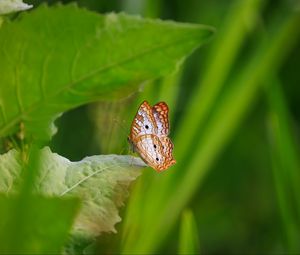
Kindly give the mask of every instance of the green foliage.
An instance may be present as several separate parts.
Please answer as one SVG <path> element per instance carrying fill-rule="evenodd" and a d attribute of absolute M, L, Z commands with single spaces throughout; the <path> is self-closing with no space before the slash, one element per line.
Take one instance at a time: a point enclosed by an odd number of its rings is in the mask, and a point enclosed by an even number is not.
<path fill-rule="evenodd" d="M 31 12 L 20 15 L 12 20 L 4 19 L 0 31 L 0 137 L 7 147 L 15 147 L 4 154 L 0 155 L 0 191 L 8 196 L 0 199 L 2 220 L 0 251 L 7 253 L 60 253 L 70 231 L 72 235 L 64 251 L 68 253 L 79 253 L 79 243 L 89 242 L 103 232 L 116 232 L 115 224 L 121 220 L 118 211 L 127 196 L 129 184 L 139 176 L 145 164 L 140 159 L 129 156 L 108 155 L 87 157 L 77 162 L 72 162 L 46 148 L 40 149 L 36 148 L 49 140 L 55 132 L 54 120 L 64 112 L 80 105 L 99 100 L 110 100 L 123 97 L 136 90 L 141 83 L 166 75 L 179 66 L 187 55 L 211 37 L 214 29 L 202 25 L 184 24 L 168 21 L 143 19 L 139 17 L 113 13 L 102 15 L 79 8 L 75 5 L 49 7 L 44 4 Z M 8 11 L 1 1 L 2 13 Z M 81 208 L 78 213 L 79 204 L 77 198 L 81 199 Z"/>
<path fill-rule="evenodd" d="M 212 29 L 201 25 L 177 24 L 179 23 L 147 20 L 122 14 L 115 14 L 101 15 L 80 9 L 73 5 L 52 7 L 42 6 L 29 14 L 22 15 L 14 22 L 4 22 L 0 31 L 0 44 L 3 49 L 0 53 L 0 81 L 3 85 L 0 89 L 0 137 L 11 134 L 16 131 L 20 122 L 24 123 L 25 138 L 37 140 L 48 140 L 54 132 L 53 121 L 62 112 L 83 104 L 101 99 L 107 100 L 117 97 L 124 97 L 124 93 L 136 90 L 139 84 L 147 80 L 157 78 L 170 72 L 181 62 L 186 55 L 212 36 Z"/>
<path fill-rule="evenodd" d="M 179 69 L 183 59 L 197 47 L 208 40 L 214 31 L 211 27 L 158 20 L 151 20 L 122 13 L 102 15 L 79 8 L 75 5 L 41 6 L 27 13 L 2 17 L 0 33 L 0 137 L 4 142 L 7 153 L 0 156 L 0 190 L 7 195 L 0 198 L 2 223 L 0 233 L 0 247 L 2 252 L 89 254 L 136 253 L 197 253 L 201 242 L 201 252 L 209 254 L 254 253 L 299 253 L 299 221 L 300 217 L 299 190 L 299 140 L 297 134 L 299 127 L 299 49 L 300 16 L 294 3 L 285 1 L 257 0 L 233 1 L 231 6 L 220 1 L 165 1 L 150 0 L 113 2 L 91 0 L 85 1 L 77 0 L 78 4 L 103 12 L 119 10 L 148 16 L 215 25 L 217 29 L 216 38 L 196 53 Z M 86 157 L 100 152 L 117 153 L 124 151 L 127 133 L 118 126 L 129 127 L 138 105 L 145 99 L 151 102 L 166 101 L 170 107 L 171 129 L 177 165 L 160 174 L 148 170 L 139 178 L 132 190 L 125 213 L 118 211 L 128 194 L 128 186 L 140 173 L 144 163 L 135 157 L 111 155 Z M 104 101 L 72 112 L 73 123 L 62 117 L 56 126 L 64 131 L 55 136 L 51 148 L 37 149 L 32 144 L 49 141 L 55 131 L 53 121 L 61 114 L 75 107 L 100 100 Z M 115 235 L 104 234 L 95 239 L 102 232 L 119 232 Z M 73 163 L 67 158 L 84 158 Z M 63 157 L 50 151 L 62 151 Z M 76 198 L 81 199 L 81 210 Z"/>

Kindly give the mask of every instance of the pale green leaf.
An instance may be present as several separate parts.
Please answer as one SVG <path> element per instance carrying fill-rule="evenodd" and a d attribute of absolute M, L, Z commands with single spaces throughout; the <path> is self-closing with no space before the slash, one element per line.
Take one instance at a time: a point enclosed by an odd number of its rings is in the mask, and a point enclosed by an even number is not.
<path fill-rule="evenodd" d="M 0 31 L 0 96 L 0 137 L 14 133 L 18 128 L 20 122 L 24 123 L 24 128 L 25 137 L 40 140 L 47 140 L 54 133 L 53 122 L 60 113 L 86 103 L 103 99 L 107 100 L 116 97 L 123 97 L 136 90 L 142 82 L 166 75 L 180 64 L 184 58 L 198 46 L 209 39 L 213 33 L 212 28 L 201 25 L 183 24 L 167 21 L 144 19 L 140 17 L 113 13 L 106 15 L 102 15 L 78 8 L 74 5 L 63 6 L 59 5 L 54 7 L 41 6 L 33 11 L 21 14 L 19 18 L 12 22 L 4 21 Z"/>
<path fill-rule="evenodd" d="M 6 14 L 14 12 L 26 10 L 32 8 L 32 5 L 29 5 L 20 0 L 0 0 L 0 15 Z"/>
<path fill-rule="evenodd" d="M 141 168 L 146 166 L 141 159 L 130 156 L 107 155 L 103 155 L 87 157 L 80 161 L 76 162 L 72 162 L 56 153 L 52 153 L 48 147 L 41 150 L 41 162 L 40 169 L 35 188 L 37 192 L 49 196 L 74 196 L 82 198 L 82 207 L 74 226 L 74 233 L 82 235 L 86 237 L 93 237 L 98 235 L 102 232 L 116 232 L 114 225 L 122 219 L 118 214 L 118 208 L 124 204 L 124 200 L 128 195 L 127 189 L 130 183 L 138 177 L 141 173 Z M 0 191 L 7 192 L 11 189 L 14 189 L 13 185 L 19 178 L 21 168 L 19 159 L 19 153 L 14 150 L 1 156 L 0 161 L 0 172 L 5 174 L 1 179 Z"/>
<path fill-rule="evenodd" d="M 18 185 L 21 169 L 21 162 L 19 152 L 18 154 L 16 150 L 11 150 L 5 154 L 1 155 L 0 156 L 0 192 L 8 193 L 11 192 L 11 193 L 15 191 L 17 186 L 20 186 Z"/>

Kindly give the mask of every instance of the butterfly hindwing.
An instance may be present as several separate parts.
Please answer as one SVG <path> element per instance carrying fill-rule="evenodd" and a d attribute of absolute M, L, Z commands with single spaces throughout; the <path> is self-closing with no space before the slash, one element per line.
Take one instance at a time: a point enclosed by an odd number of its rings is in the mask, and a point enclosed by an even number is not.
<path fill-rule="evenodd" d="M 158 136 L 150 135 L 145 135 L 140 137 L 136 143 L 136 149 L 146 163 L 155 169 L 161 171 L 166 169 L 172 165 L 176 162 L 173 158 L 172 154 L 173 144 L 171 143 L 169 138 L 164 139 L 164 143 L 162 143 L 160 138 Z"/>
<path fill-rule="evenodd" d="M 159 140 L 156 136 L 150 135 L 146 135 L 139 137 L 139 138 L 136 143 L 136 148 L 139 153 L 142 157 L 146 163 L 153 167 L 157 165 L 159 162 L 162 154 L 161 147 L 162 149 L 161 144 Z"/>
<path fill-rule="evenodd" d="M 172 153 L 174 146 L 171 140 L 169 139 L 171 138 L 166 137 L 162 137 L 161 136 L 160 141 L 162 145 L 163 152 L 166 157 L 174 159 L 173 158 Z"/>
<path fill-rule="evenodd" d="M 155 119 L 157 126 L 157 135 L 160 136 L 167 136 L 169 133 L 169 125 L 170 127 L 168 116 L 169 109 L 166 103 L 164 102 L 159 102 L 152 107 L 153 111 L 153 115 Z"/>

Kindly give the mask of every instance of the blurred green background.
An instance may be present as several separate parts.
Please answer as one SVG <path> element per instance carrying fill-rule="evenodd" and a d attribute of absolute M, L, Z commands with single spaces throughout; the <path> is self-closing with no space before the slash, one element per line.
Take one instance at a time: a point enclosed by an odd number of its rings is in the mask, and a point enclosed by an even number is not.
<path fill-rule="evenodd" d="M 300 63 L 299 16 L 300 2 L 289 0 L 266 1 L 254 0 L 213 0 L 209 1 L 191 0 L 121 0 L 117 1 L 84 0 L 76 2 L 81 6 L 102 13 L 123 11 L 130 14 L 139 14 L 144 17 L 167 19 L 183 22 L 200 23 L 215 27 L 217 31 L 213 39 L 190 56 L 177 72 L 163 79 L 142 84 L 140 91 L 114 102 L 102 102 L 78 108 L 63 115 L 56 123 L 59 129 L 51 144 L 52 150 L 72 160 L 79 160 L 88 155 L 101 154 L 128 154 L 127 136 L 132 119 L 139 104 L 145 99 L 152 104 L 162 100 L 169 104 L 171 113 L 171 136 L 174 140 L 176 165 L 160 175 L 149 168 L 145 169 L 143 175 L 132 188 L 128 201 L 121 212 L 122 222 L 117 225 L 118 234 L 104 234 L 99 238 L 97 246 L 98 252 L 115 253 L 205 253 L 209 254 L 258 253 L 300 253 L 300 209 L 299 164 L 300 78 L 299 69 Z M 43 1 L 26 1 L 31 4 L 38 5 Z M 52 5 L 58 1 L 47 1 Z"/>

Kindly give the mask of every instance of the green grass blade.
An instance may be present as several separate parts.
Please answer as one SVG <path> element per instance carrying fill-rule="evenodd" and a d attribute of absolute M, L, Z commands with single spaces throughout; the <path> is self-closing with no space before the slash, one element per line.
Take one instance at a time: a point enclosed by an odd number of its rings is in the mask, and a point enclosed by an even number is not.
<path fill-rule="evenodd" d="M 273 169 L 274 180 L 280 212 L 282 217 L 284 233 L 283 234 L 286 245 L 286 250 L 290 252 L 298 252 L 300 248 L 298 239 L 300 231 L 299 225 L 300 213 L 300 203 L 298 197 L 300 190 L 299 184 L 300 178 L 299 174 L 300 164 L 298 157 L 299 153 L 299 149 L 296 145 L 294 136 L 291 130 L 291 119 L 285 99 L 279 82 L 277 79 L 271 78 L 269 87 L 266 91 L 266 95 L 270 106 L 270 130 L 273 138 L 270 144 L 271 154 Z"/>
<path fill-rule="evenodd" d="M 199 242 L 199 238 L 198 234 L 197 227 L 194 215 L 192 211 L 188 209 L 186 209 L 182 214 L 180 230 L 180 232 L 178 254 L 199 254 L 199 246 L 200 248 Z"/>
<path fill-rule="evenodd" d="M 227 16 L 224 27 L 216 37 L 215 42 L 208 57 L 208 61 L 207 66 L 202 78 L 186 108 L 187 110 L 183 117 L 177 132 L 174 143 L 180 145 L 176 147 L 175 153 L 177 161 L 182 161 L 189 151 L 194 138 L 198 132 L 200 126 L 202 125 L 208 114 L 228 76 L 234 62 L 239 52 L 241 47 L 246 39 L 248 34 L 257 21 L 255 15 L 261 11 L 263 1 L 259 0 L 246 0 L 248 1 L 234 2 L 232 7 Z M 190 135 L 186 136 L 187 129 Z"/>

